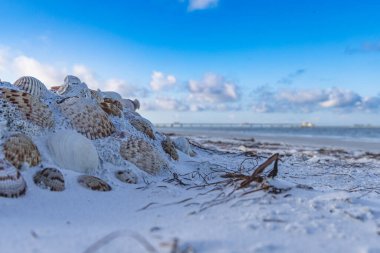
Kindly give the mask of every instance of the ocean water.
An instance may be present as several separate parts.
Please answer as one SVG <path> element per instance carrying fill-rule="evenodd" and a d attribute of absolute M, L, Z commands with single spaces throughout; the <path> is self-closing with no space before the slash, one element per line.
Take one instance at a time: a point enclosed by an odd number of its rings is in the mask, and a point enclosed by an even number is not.
<path fill-rule="evenodd" d="M 273 136 L 300 137 L 320 137 L 332 139 L 340 139 L 373 142 L 378 142 L 380 146 L 380 127 L 314 127 L 310 128 L 292 127 L 254 127 L 250 128 L 246 127 L 172 127 L 163 128 L 166 132 L 170 131 L 177 132 L 188 132 L 211 133 L 209 134 L 217 133 L 229 135 L 250 136 L 254 137 L 257 136 Z"/>

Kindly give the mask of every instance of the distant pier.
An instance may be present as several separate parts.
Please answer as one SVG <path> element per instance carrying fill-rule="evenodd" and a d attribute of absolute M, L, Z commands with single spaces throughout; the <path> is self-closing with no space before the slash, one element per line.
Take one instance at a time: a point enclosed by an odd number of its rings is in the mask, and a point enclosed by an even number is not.
<path fill-rule="evenodd" d="M 301 124 L 283 123 L 185 123 L 175 122 L 173 123 L 162 123 L 156 124 L 154 125 L 158 128 L 299 128 L 303 126 Z"/>

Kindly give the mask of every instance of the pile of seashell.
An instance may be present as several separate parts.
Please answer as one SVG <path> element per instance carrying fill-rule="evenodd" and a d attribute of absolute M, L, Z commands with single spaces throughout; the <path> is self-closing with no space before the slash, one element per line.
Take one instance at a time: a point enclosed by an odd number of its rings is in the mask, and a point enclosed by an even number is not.
<path fill-rule="evenodd" d="M 103 92 L 99 90 L 92 90 L 77 77 L 69 75 L 64 80 L 64 84 L 60 86 L 53 86 L 50 90 L 40 81 L 33 77 L 26 76 L 20 78 L 12 84 L 0 81 L 0 196 L 7 197 L 18 197 L 27 193 L 27 185 L 22 174 L 26 170 L 36 170 L 33 177 L 33 182 L 41 188 L 59 192 L 65 190 L 65 171 L 69 170 L 78 173 L 77 182 L 85 188 L 97 191 L 112 191 L 110 179 L 101 179 L 102 175 L 109 175 L 123 183 L 132 184 L 138 183 L 138 173 L 156 175 L 168 172 L 180 158 L 177 148 L 185 155 L 194 156 L 195 154 L 187 140 L 183 137 L 175 140 L 156 131 L 151 123 L 135 111 L 141 107 L 138 100 L 123 99 L 117 92 Z"/>

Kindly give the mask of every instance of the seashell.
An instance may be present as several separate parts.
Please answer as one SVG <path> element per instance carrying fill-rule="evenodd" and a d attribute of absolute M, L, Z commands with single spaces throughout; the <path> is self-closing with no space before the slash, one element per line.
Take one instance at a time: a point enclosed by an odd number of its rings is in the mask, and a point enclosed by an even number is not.
<path fill-rule="evenodd" d="M 118 179 L 122 182 L 129 184 L 136 184 L 138 180 L 136 175 L 130 170 L 119 170 L 115 172 L 115 177 Z"/>
<path fill-rule="evenodd" d="M 154 140 L 156 139 L 152 128 L 150 122 L 142 118 L 131 118 L 129 121 L 129 122 L 134 128 L 148 136 L 152 139 Z"/>
<path fill-rule="evenodd" d="M 83 98 L 92 98 L 92 95 L 90 90 L 86 84 L 82 82 L 81 81 L 78 77 L 70 75 L 69 75 L 65 77 L 64 81 L 64 85 L 63 85 L 57 90 L 57 94 L 58 94 L 65 97 L 75 97 L 75 96 Z"/>
<path fill-rule="evenodd" d="M 41 156 L 36 146 L 29 137 L 21 133 L 12 135 L 8 138 L 4 144 L 3 149 L 5 157 L 10 163 L 18 169 L 20 169 L 23 164 L 26 163 L 31 167 L 38 165 L 41 161 Z"/>
<path fill-rule="evenodd" d="M 141 139 L 133 138 L 133 137 L 127 141 L 122 141 L 120 148 L 120 153 L 123 158 L 131 162 L 141 169 L 151 174 L 157 174 L 162 168 L 166 168 L 168 167 L 166 163 L 152 145 L 145 141 Z"/>
<path fill-rule="evenodd" d="M 120 102 L 116 100 L 109 101 L 112 99 L 105 98 L 104 101 L 99 104 L 103 111 L 110 115 L 121 117 L 122 113 L 122 107 Z M 121 110 L 118 105 L 118 104 L 120 104 Z"/>
<path fill-rule="evenodd" d="M 65 188 L 64 176 L 63 175 L 58 169 L 52 168 L 46 168 L 44 169 L 39 171 L 34 175 L 33 179 L 34 183 L 40 187 L 45 189 L 49 189 L 51 191 L 63 191 Z"/>
<path fill-rule="evenodd" d="M 196 155 L 195 151 L 193 151 L 189 142 L 185 137 L 179 137 L 175 139 L 173 143 L 174 143 L 175 147 L 184 153 L 191 156 L 192 157 Z"/>
<path fill-rule="evenodd" d="M 173 160 L 177 160 L 179 159 L 178 155 L 177 150 L 176 150 L 174 145 L 170 138 L 171 137 L 166 137 L 166 139 L 161 142 L 161 145 L 163 149 L 166 153 L 170 155 L 170 156 Z"/>
<path fill-rule="evenodd" d="M 111 98 L 111 99 L 120 101 L 122 100 L 122 96 L 118 93 L 113 91 L 102 91 L 101 94 L 103 98 Z"/>
<path fill-rule="evenodd" d="M 75 130 L 84 135 L 88 138 L 93 140 L 94 139 L 103 138 L 108 136 L 112 134 L 116 130 L 113 124 L 108 118 L 106 113 L 96 104 L 89 100 L 79 98 L 75 97 L 71 97 L 66 99 L 58 105 L 60 109 L 64 116 L 68 119 Z"/>
<path fill-rule="evenodd" d="M 12 198 L 16 198 L 25 194 L 27 186 L 25 181 L 20 172 L 8 162 L 3 160 L 0 160 L 0 196 L 5 197 Z"/>
<path fill-rule="evenodd" d="M 30 76 L 24 76 L 15 81 L 14 85 L 21 89 L 22 90 L 36 97 L 39 97 L 44 96 L 48 93 L 48 89 L 46 87 L 42 82 L 35 78 Z"/>
<path fill-rule="evenodd" d="M 99 90 L 97 91 L 91 89 L 89 90 L 91 95 L 92 99 L 98 102 L 99 103 L 103 102 L 103 98 L 100 91 Z"/>
<path fill-rule="evenodd" d="M 27 93 L 21 91 L 13 90 L 5 88 L 0 88 L 0 98 L 10 104 L 15 105 L 25 118 L 29 120 L 33 123 L 41 127 L 46 128 L 52 128 L 54 125 L 54 121 L 52 113 L 47 105 L 43 104 L 39 99 Z"/>
<path fill-rule="evenodd" d="M 88 189 L 89 189 L 97 191 L 111 191 L 112 189 L 110 185 L 101 179 L 93 176 L 87 175 L 82 175 L 78 177 L 78 183 L 84 187 Z"/>
<path fill-rule="evenodd" d="M 62 168 L 79 172 L 84 173 L 88 173 L 96 170 L 99 166 L 99 159 L 98 154 L 95 147 L 91 141 L 87 138 L 73 130 L 62 130 L 49 136 L 47 140 L 47 146 L 50 154 L 55 163 Z"/>
<path fill-rule="evenodd" d="M 140 104 L 139 100 L 135 99 L 134 100 L 128 99 L 122 99 L 122 104 L 124 108 L 130 111 L 137 111 L 135 110 L 140 109 Z"/>

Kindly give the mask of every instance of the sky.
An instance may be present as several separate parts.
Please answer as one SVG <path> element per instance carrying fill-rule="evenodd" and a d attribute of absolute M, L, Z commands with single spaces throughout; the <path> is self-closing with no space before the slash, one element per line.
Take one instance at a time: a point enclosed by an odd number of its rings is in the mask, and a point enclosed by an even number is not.
<path fill-rule="evenodd" d="M 104 91 L 115 90 L 125 98 L 139 99 L 141 106 L 140 113 L 155 123 L 187 122 L 208 123 L 298 123 L 309 121 L 319 125 L 342 125 L 363 124 L 380 125 L 380 1 L 373 0 L 156 0 L 100 1 L 0 0 L 0 80 L 12 82 L 27 74 L 36 77 L 48 86 L 60 85 L 67 74 L 76 75 L 91 88 Z"/>

